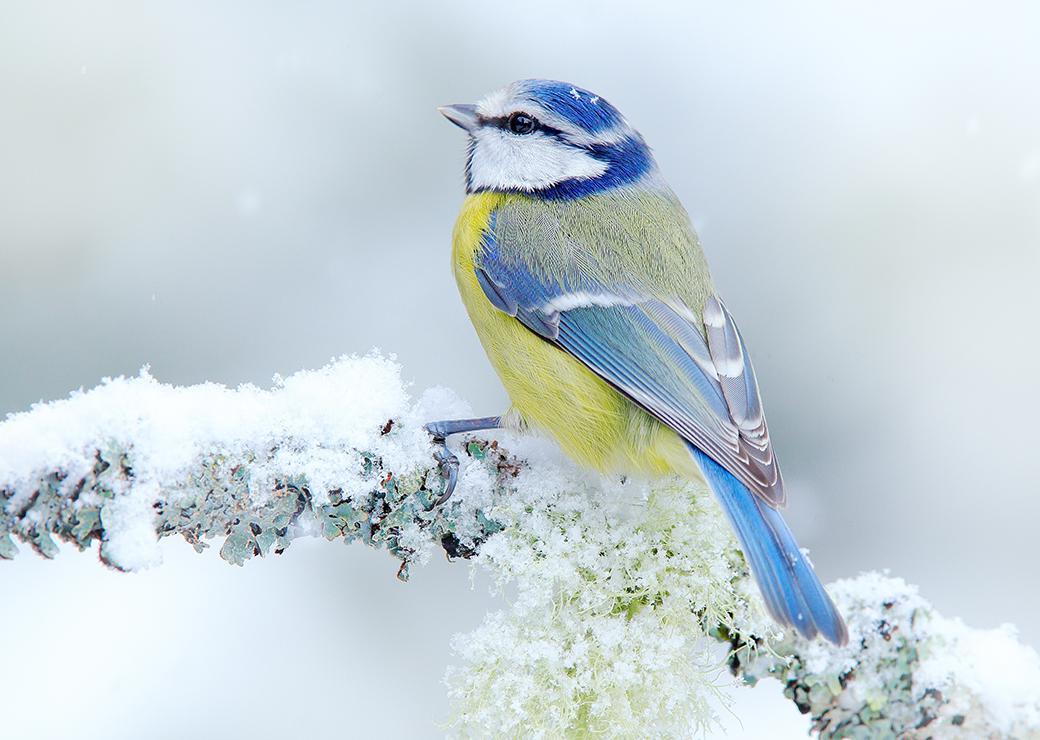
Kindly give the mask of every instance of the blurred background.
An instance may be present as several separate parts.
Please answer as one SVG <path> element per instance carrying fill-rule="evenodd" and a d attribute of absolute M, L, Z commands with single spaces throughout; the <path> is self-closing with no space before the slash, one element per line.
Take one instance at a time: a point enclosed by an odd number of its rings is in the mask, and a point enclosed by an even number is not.
<path fill-rule="evenodd" d="M 7 0 L 0 13 L 0 415 L 146 365 L 164 382 L 259 382 L 375 346 L 397 354 L 416 386 L 450 385 L 485 415 L 502 411 L 506 399 L 467 321 L 448 268 L 449 235 L 462 195 L 463 136 L 434 111 L 440 103 L 469 102 L 518 77 L 550 77 L 578 83 L 608 98 L 642 131 L 700 231 L 719 287 L 751 346 L 791 495 L 789 520 L 826 581 L 884 567 L 914 583 L 944 612 L 981 628 L 1015 622 L 1028 643 L 1040 645 L 1040 582 L 1034 545 L 1040 506 L 1032 448 L 1040 403 L 1036 320 L 1040 312 L 1040 6 L 1028 3 L 797 3 L 748 5 L 579 2 L 469 3 L 65 3 Z M 55 563 L 28 553 L 0 567 L 1 722 L 10 738 L 270 737 L 373 733 L 389 737 L 436 737 L 447 709 L 442 678 L 451 633 L 472 629 L 495 604 L 463 565 L 436 562 L 399 585 L 389 557 L 360 548 L 298 541 L 283 557 L 235 569 L 178 541 L 165 543 L 166 565 L 134 576 L 108 572 L 89 554 L 65 549 Z M 773 690 L 740 693 L 735 717 L 723 715 L 731 737 L 803 736 L 806 724 Z M 388 644 L 361 636 L 395 634 Z"/>

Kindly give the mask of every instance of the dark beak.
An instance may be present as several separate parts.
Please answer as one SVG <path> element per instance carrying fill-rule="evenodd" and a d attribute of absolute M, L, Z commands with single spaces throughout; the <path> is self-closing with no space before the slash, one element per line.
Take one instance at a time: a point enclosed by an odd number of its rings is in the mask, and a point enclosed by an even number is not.
<path fill-rule="evenodd" d="M 439 107 L 438 111 L 453 123 L 468 132 L 471 132 L 479 126 L 479 117 L 476 111 L 476 106 L 469 104 L 456 104 Z"/>

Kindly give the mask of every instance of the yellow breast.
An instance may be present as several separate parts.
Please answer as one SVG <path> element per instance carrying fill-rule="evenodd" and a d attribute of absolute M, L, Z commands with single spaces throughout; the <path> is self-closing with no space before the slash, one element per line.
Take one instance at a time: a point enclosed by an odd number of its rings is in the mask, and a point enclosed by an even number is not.
<path fill-rule="evenodd" d="M 576 359 L 530 331 L 516 319 L 498 310 L 489 302 L 476 278 L 474 260 L 493 211 L 511 199 L 525 196 L 490 193 L 467 195 L 454 230 L 452 265 L 462 298 L 483 347 L 512 400 L 513 410 L 526 424 L 546 431 L 557 440 L 566 453 L 580 463 L 603 472 L 642 473 L 658 475 L 677 473 L 699 477 L 699 472 L 677 434 L 651 417 Z"/>

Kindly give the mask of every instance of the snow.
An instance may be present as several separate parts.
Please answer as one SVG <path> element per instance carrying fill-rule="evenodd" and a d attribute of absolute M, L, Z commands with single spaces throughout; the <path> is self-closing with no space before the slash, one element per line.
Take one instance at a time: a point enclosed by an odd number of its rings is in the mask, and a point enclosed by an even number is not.
<path fill-rule="evenodd" d="M 136 482 L 132 490 L 116 498 L 102 509 L 102 520 L 107 536 L 101 547 L 107 561 L 118 564 L 123 570 L 138 570 L 160 564 L 162 560 L 153 520 L 153 503 L 161 498 L 159 484 L 153 480 Z"/>
<path fill-rule="evenodd" d="M 1034 649 L 1020 643 L 1015 628 L 1008 623 L 992 630 L 972 629 L 960 620 L 937 618 L 930 627 L 943 647 L 932 652 L 923 662 L 918 671 L 918 681 L 938 687 L 961 687 L 962 691 L 953 695 L 957 703 L 957 710 L 963 714 L 982 713 L 985 725 L 998 729 L 1003 734 L 1025 736 L 1024 728 L 1031 728 L 1035 735 L 1040 737 L 1040 657 Z"/>
<path fill-rule="evenodd" d="M 413 404 L 395 361 L 378 353 L 362 357 L 340 357 L 323 368 L 279 378 L 267 390 L 248 384 L 233 389 L 212 382 L 182 388 L 159 382 L 144 368 L 137 377 L 107 379 L 96 388 L 71 394 L 67 399 L 36 405 L 27 412 L 13 414 L 0 424 L 0 488 L 15 492 L 6 506 L 12 511 L 32 495 L 43 476 L 60 469 L 74 481 L 93 468 L 97 450 L 127 450 L 134 474 L 128 490 L 118 490 L 102 510 L 107 535 L 101 551 L 107 561 L 129 571 L 159 563 L 152 508 L 162 497 L 161 487 L 174 487 L 212 455 L 258 460 L 251 470 L 250 489 L 258 499 L 270 493 L 274 477 L 290 471 L 307 478 L 316 502 L 322 503 L 334 481 L 349 494 L 368 490 L 359 471 L 354 473 L 355 490 L 351 490 L 351 473 L 358 470 L 358 450 L 366 450 L 393 460 L 397 471 L 430 466 L 430 443 L 421 423 L 435 417 L 449 418 L 466 413 L 466 406 L 445 389 L 431 389 Z M 400 426 L 393 436 L 379 433 L 391 418 Z"/>

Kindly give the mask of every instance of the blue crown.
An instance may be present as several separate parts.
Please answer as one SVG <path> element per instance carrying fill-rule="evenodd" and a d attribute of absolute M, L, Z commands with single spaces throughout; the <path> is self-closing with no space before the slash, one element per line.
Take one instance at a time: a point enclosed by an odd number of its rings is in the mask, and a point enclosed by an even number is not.
<path fill-rule="evenodd" d="M 537 79 L 529 79 L 517 83 L 520 92 L 545 109 L 560 116 L 589 134 L 593 135 L 623 124 L 623 118 L 617 109 L 606 100 L 589 91 L 566 82 Z"/>

